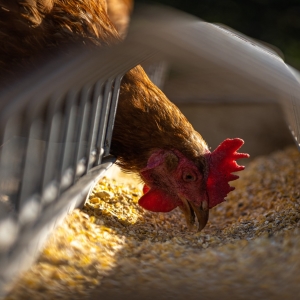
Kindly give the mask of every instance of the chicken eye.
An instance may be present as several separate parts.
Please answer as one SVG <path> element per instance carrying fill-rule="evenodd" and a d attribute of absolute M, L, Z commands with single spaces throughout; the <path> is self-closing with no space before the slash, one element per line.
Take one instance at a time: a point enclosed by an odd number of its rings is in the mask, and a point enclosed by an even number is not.
<path fill-rule="evenodd" d="M 190 173 L 184 173 L 183 176 L 183 180 L 186 182 L 192 182 L 196 180 L 196 176 Z"/>

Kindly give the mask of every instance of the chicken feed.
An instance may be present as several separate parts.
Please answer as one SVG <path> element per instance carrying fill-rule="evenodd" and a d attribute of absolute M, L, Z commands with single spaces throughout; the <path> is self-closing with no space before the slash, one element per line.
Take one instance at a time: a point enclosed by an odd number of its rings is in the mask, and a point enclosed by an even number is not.
<path fill-rule="evenodd" d="M 268 156 L 254 159 L 241 174 L 241 178 L 234 183 L 237 189 L 230 193 L 227 201 L 211 210 L 209 222 L 202 232 L 188 231 L 181 211 L 177 209 L 169 213 L 154 213 L 143 210 L 137 203 L 142 193 L 138 185 L 121 184 L 105 177 L 94 189 L 82 211 L 76 209 L 51 236 L 35 265 L 20 278 L 6 300 L 29 299 L 146 299 L 154 298 L 165 299 L 227 299 L 297 299 L 300 289 L 300 154 L 296 148 L 291 147 L 283 151 L 279 151 Z"/>

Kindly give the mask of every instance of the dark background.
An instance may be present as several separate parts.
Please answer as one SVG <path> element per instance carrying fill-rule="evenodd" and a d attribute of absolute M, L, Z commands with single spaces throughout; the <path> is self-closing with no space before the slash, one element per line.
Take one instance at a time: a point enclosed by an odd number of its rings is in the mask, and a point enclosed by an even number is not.
<path fill-rule="evenodd" d="M 287 63 L 300 70 L 300 0 L 232 0 L 159 0 L 151 3 L 157 3 L 173 7 L 194 15 L 206 21 L 214 23 L 222 23 L 242 33 L 251 37 L 274 45 L 281 50 Z M 149 1 L 141 0 L 137 0 L 136 3 L 149 3 Z"/>

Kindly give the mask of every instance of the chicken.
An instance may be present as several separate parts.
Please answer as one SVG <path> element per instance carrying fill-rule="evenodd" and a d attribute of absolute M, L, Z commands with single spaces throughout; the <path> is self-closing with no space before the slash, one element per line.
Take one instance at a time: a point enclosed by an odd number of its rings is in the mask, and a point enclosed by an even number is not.
<path fill-rule="evenodd" d="M 197 230 L 202 230 L 206 225 L 210 209 L 222 202 L 232 189 L 227 182 L 239 178 L 231 173 L 245 168 L 236 164 L 236 159 L 249 157 L 245 154 L 235 152 L 244 144 L 241 139 L 226 139 L 212 154 L 200 134 L 194 130 L 192 126 L 179 110 L 148 78 L 140 65 L 126 73 L 122 81 L 110 152 L 118 158 L 117 164 L 125 171 L 138 173 L 145 183 L 144 194 L 139 201 L 140 206 L 155 212 L 167 212 L 177 207 L 183 211 L 189 228 L 193 226 L 197 217 L 199 225 Z M 38 60 L 33 58 L 44 55 L 53 56 L 57 47 L 71 43 L 80 43 L 88 47 L 100 47 L 118 43 L 121 38 L 107 14 L 107 3 L 103 0 L 0 0 L 0 38 L 1 42 L 0 57 L 0 79 L 3 83 L 8 74 L 14 75 L 18 70 L 28 67 L 33 68 L 38 66 Z M 127 5 L 126 15 L 127 19 L 119 29 L 121 35 L 125 35 L 125 26 L 131 6 Z M 109 13 L 113 16 L 114 5 L 115 1 L 109 0 Z M 115 23 L 121 18 L 117 17 Z M 116 15 L 120 15 L 120 9 Z"/>

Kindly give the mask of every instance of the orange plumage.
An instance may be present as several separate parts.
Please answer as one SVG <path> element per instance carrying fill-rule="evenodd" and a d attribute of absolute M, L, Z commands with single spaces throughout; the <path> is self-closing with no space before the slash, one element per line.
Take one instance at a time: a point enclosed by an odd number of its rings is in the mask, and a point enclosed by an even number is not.
<path fill-rule="evenodd" d="M 124 171 L 140 173 L 141 178 L 146 182 L 150 189 L 143 197 L 141 204 L 153 211 L 164 211 L 179 206 L 183 211 L 190 226 L 194 223 L 197 215 L 200 230 L 205 226 L 208 216 L 209 200 L 207 196 L 206 182 L 208 177 L 210 163 L 208 157 L 209 150 L 201 135 L 196 131 L 179 110 L 148 78 L 141 66 L 137 66 L 126 74 L 122 81 L 111 147 L 111 153 L 118 158 L 118 163 Z M 98 47 L 111 45 L 117 43 L 125 36 L 132 5 L 131 0 L 73 0 L 0 0 L 0 80 L 4 85 L 17 73 L 25 69 L 38 67 L 38 57 L 55 55 L 53 50 L 72 43 L 85 45 L 85 47 Z"/>

